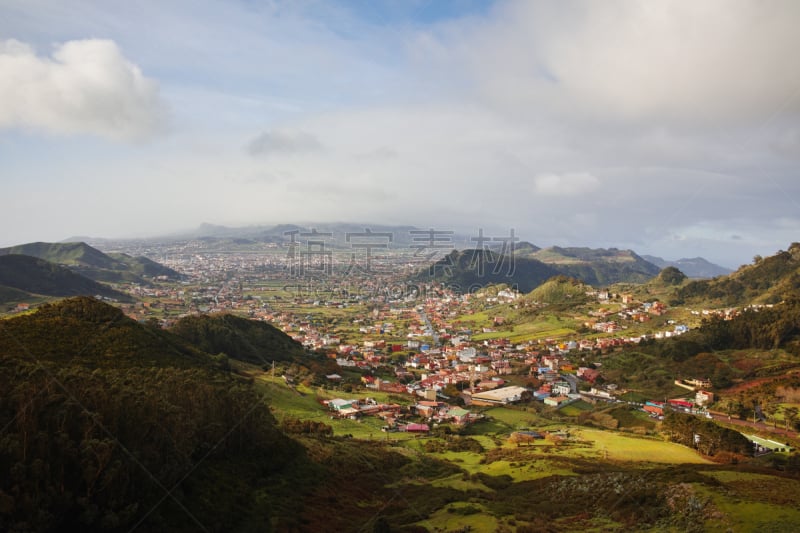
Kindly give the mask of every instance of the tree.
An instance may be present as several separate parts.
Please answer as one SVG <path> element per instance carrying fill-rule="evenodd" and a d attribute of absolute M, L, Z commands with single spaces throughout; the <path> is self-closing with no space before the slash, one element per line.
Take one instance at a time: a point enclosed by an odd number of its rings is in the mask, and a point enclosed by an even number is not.
<path fill-rule="evenodd" d="M 671 285 L 678 285 L 687 279 L 687 276 L 677 268 L 672 266 L 670 266 L 663 269 L 659 274 L 659 279 L 664 283 Z"/>
<path fill-rule="evenodd" d="M 784 416 L 785 428 L 788 429 L 792 428 L 796 429 L 795 425 L 797 421 L 799 411 L 797 407 L 785 407 L 783 411 Z"/>
<path fill-rule="evenodd" d="M 773 424 L 773 427 L 777 427 L 777 416 L 781 409 L 780 405 L 771 402 L 767 403 L 764 409 L 768 418 L 772 420 Z"/>

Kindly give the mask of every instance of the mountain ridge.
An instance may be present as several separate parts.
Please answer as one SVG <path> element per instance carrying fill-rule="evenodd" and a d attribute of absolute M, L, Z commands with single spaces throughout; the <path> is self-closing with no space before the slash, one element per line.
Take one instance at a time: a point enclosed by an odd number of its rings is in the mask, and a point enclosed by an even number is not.
<path fill-rule="evenodd" d="M 690 278 L 712 278 L 718 276 L 730 274 L 733 270 L 711 262 L 701 257 L 687 258 L 683 258 L 673 261 L 666 260 L 660 257 L 649 255 L 641 255 L 644 259 L 663 269 L 669 266 L 672 266 L 680 270 Z"/>
<path fill-rule="evenodd" d="M 135 257 L 126 254 L 116 253 L 107 254 L 95 248 L 84 242 L 64 242 L 58 243 L 34 242 L 0 249 L 0 256 L 14 254 L 31 256 L 64 266 L 86 277 L 97 281 L 113 283 L 130 282 L 144 284 L 148 284 L 146 277 L 164 276 L 175 279 L 180 279 L 181 275 L 175 271 L 143 256 Z"/>
<path fill-rule="evenodd" d="M 110 299 L 127 302 L 132 301 L 131 297 L 98 282 L 90 279 L 67 268 L 36 257 L 16 254 L 0 255 L 0 286 L 8 288 L 19 292 L 13 293 L 7 292 L 0 303 L 5 303 L 23 298 L 35 299 L 39 296 L 56 297 L 81 296 L 94 296 L 98 295 Z"/>
<path fill-rule="evenodd" d="M 645 260 L 630 250 L 550 247 L 521 253 L 502 254 L 489 250 L 473 250 L 454 251 L 413 276 L 411 280 L 420 281 L 430 279 L 458 287 L 462 291 L 475 287 L 501 283 L 516 286 L 521 292 L 529 292 L 555 276 L 567 276 L 593 286 L 600 286 L 623 282 L 645 282 L 657 276 L 661 269 Z M 535 245 L 527 249 L 534 250 Z"/>

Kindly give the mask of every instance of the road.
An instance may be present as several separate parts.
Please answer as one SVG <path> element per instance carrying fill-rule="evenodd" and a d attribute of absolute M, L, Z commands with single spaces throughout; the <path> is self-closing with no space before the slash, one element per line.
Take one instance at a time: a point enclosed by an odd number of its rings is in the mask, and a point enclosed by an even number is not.
<path fill-rule="evenodd" d="M 747 420 L 742 420 L 734 417 L 730 417 L 726 414 L 718 412 L 711 412 L 712 418 L 716 421 L 741 427 L 748 427 L 761 432 L 769 433 L 776 437 L 780 436 L 792 439 L 798 439 L 798 432 L 786 430 L 786 429 L 778 427 L 774 427 L 766 423 L 760 422 L 754 422 Z"/>

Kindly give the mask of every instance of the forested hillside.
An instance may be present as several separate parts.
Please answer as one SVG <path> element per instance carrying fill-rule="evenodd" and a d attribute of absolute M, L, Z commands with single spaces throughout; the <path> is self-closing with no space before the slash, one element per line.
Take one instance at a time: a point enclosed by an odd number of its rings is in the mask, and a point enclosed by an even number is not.
<path fill-rule="evenodd" d="M 214 354 L 222 353 L 231 358 L 255 364 L 262 365 L 277 361 L 291 361 L 304 355 L 304 347 L 287 335 L 270 324 L 229 315 L 198 315 L 181 318 L 170 330 L 170 331 L 206 352 Z"/>
<path fill-rule="evenodd" d="M 198 523 L 208 530 L 225 531 L 250 527 L 255 531 L 268 522 L 280 497 L 270 497 L 263 483 L 302 457 L 301 448 L 278 429 L 267 405 L 251 385 L 223 371 L 224 362 L 198 350 L 172 334 L 131 321 L 114 308 L 84 297 L 44 306 L 35 314 L 0 321 L 0 426 L 0 530 L 7 531 L 136 531 L 195 530 Z"/>
<path fill-rule="evenodd" d="M 757 256 L 753 264 L 743 266 L 734 273 L 709 280 L 695 281 L 688 284 L 676 292 L 676 303 L 706 302 L 710 305 L 745 305 L 755 303 L 776 303 L 791 296 L 800 296 L 800 243 L 793 243 L 787 251 L 781 251 L 774 255 L 764 258 Z"/>

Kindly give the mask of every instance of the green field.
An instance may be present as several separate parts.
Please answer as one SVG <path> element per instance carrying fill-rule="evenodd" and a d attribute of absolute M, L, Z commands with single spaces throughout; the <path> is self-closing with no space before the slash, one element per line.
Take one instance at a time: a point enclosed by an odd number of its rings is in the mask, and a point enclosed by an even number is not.
<path fill-rule="evenodd" d="M 501 306 L 496 312 L 484 311 L 459 316 L 455 321 L 460 327 L 470 327 L 473 331 L 472 340 L 477 341 L 490 340 L 500 338 L 507 338 L 513 343 L 521 343 L 533 340 L 549 338 L 558 339 L 569 337 L 575 334 L 575 321 L 568 319 L 562 319 L 553 315 L 538 317 L 534 320 L 527 318 L 518 324 L 495 327 L 493 325 L 493 318 L 498 314 L 503 315 L 508 314 L 515 315 L 515 313 L 506 313 L 509 309 Z M 484 333 L 479 331 L 483 328 L 492 328 L 498 330 Z"/>
<path fill-rule="evenodd" d="M 523 429 L 535 426 L 544 423 L 551 423 L 540 417 L 537 413 L 516 408 L 495 407 L 484 411 L 484 415 L 501 423 L 509 433 L 518 429 Z"/>
<path fill-rule="evenodd" d="M 500 330 L 492 332 L 480 333 L 471 337 L 475 341 L 480 341 L 501 338 L 508 338 L 511 343 L 522 343 L 533 340 L 542 339 L 558 339 L 565 338 L 575 335 L 575 330 L 568 327 L 554 325 L 548 322 L 542 323 L 533 322 L 514 326 L 512 329 Z"/>
<path fill-rule="evenodd" d="M 573 431 L 575 438 L 593 443 L 588 455 L 604 457 L 614 461 L 622 461 L 665 464 L 710 464 L 711 462 L 697 454 L 694 450 L 680 445 L 651 438 L 636 437 L 614 432 L 585 428 L 580 428 Z M 577 452 L 583 456 L 583 451 Z"/>

